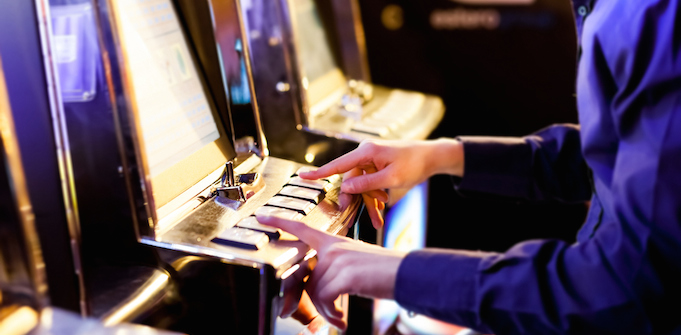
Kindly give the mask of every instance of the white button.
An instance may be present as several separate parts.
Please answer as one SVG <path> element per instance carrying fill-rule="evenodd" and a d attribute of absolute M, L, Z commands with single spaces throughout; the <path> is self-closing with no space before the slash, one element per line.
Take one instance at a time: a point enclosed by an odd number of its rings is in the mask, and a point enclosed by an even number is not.
<path fill-rule="evenodd" d="M 250 216 L 243 219 L 237 223 L 237 227 L 250 229 L 262 232 L 268 235 L 270 238 L 275 239 L 280 236 L 280 232 L 277 228 L 261 224 L 257 221 L 256 217 Z"/>
<path fill-rule="evenodd" d="M 285 219 L 290 220 L 301 220 L 303 217 L 303 215 L 295 211 L 290 210 L 276 207 L 264 206 L 259 208 L 255 211 L 255 215 L 270 216 L 274 216 Z"/>
<path fill-rule="evenodd" d="M 288 181 L 287 185 L 291 185 L 304 187 L 316 189 L 322 191 L 328 191 L 333 186 L 326 181 L 322 180 L 309 180 L 303 179 L 299 177 L 293 177 Z"/>
<path fill-rule="evenodd" d="M 301 212 L 306 215 L 317 205 L 306 200 L 305 200 L 282 196 L 275 196 L 268 201 L 266 205 L 281 207 Z"/>
<path fill-rule="evenodd" d="M 321 191 L 295 186 L 285 186 L 278 194 L 304 199 L 310 200 L 317 204 L 323 199 L 323 194 Z"/>
<path fill-rule="evenodd" d="M 269 242 L 269 238 L 265 233 L 252 230 L 235 227 L 231 227 L 218 234 L 212 241 L 219 244 L 248 249 L 257 250 L 265 246 Z"/>

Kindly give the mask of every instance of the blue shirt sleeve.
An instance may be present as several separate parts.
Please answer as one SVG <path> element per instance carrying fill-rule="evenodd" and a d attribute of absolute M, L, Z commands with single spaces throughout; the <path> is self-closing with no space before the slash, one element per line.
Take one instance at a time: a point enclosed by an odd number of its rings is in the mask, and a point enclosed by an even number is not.
<path fill-rule="evenodd" d="M 550 126 L 532 135 L 520 138 L 506 137 L 458 137 L 464 144 L 465 178 L 456 182 L 456 189 L 464 194 L 473 192 L 493 194 L 506 197 L 536 201 L 555 200 L 565 202 L 583 202 L 589 199 L 592 191 L 587 166 L 581 154 L 579 126 L 567 124 Z"/>
<path fill-rule="evenodd" d="M 680 3 L 673 0 L 643 0 L 638 2 L 618 1 L 599 1 L 584 28 L 584 53 L 581 62 L 578 88 L 583 156 L 593 171 L 596 196 L 601 204 L 592 218 L 591 232 L 574 244 L 551 240 L 539 240 L 520 243 L 504 253 L 492 253 L 434 250 L 427 249 L 410 253 L 401 263 L 396 280 L 395 299 L 403 307 L 412 311 L 486 332 L 502 334 L 681 334 L 681 155 L 681 36 Z M 483 187 L 489 188 L 508 181 L 519 190 L 529 183 L 521 177 L 510 173 Z M 531 186 L 529 192 L 504 191 L 512 195 L 533 194 Z M 467 170 L 461 186 L 465 186 L 467 178 L 476 176 Z M 517 157 L 525 159 L 533 155 L 526 152 Z M 517 147 L 532 145 L 523 140 Z"/>

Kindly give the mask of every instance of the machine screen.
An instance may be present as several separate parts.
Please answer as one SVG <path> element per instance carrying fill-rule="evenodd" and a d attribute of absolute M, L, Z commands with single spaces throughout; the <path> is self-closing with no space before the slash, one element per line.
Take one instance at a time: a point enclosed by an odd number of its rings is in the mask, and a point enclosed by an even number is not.
<path fill-rule="evenodd" d="M 231 158 L 216 141 L 225 136 L 221 135 L 207 95 L 191 54 L 171 0 L 113 0 L 122 50 L 126 64 L 126 80 L 128 84 L 142 149 L 146 159 L 146 174 L 151 178 L 156 206 L 160 207 L 214 171 Z"/>
<path fill-rule="evenodd" d="M 299 63 L 304 75 L 303 85 L 308 87 L 311 105 L 318 102 L 334 91 L 345 88 L 346 84 L 342 73 L 333 55 L 331 45 L 328 39 L 317 7 L 314 0 L 293 0 L 295 18 L 294 34 L 298 49 Z"/>
<path fill-rule="evenodd" d="M 332 54 L 330 43 L 328 40 L 316 6 L 313 0 L 295 0 L 295 7 L 297 30 L 297 37 L 300 48 L 300 55 L 303 68 L 308 79 L 311 82 L 320 78 L 329 72 L 338 68 Z"/>

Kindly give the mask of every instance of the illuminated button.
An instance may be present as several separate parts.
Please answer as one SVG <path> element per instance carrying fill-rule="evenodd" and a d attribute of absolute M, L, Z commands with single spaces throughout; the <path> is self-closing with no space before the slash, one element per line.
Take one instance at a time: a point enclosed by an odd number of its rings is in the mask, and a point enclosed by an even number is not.
<path fill-rule="evenodd" d="M 253 230 L 236 227 L 231 227 L 218 234 L 212 241 L 219 244 L 247 249 L 256 250 L 260 249 L 266 245 L 269 241 L 268 237 L 265 233 Z"/>
<path fill-rule="evenodd" d="M 292 177 L 287 183 L 287 185 L 299 186 L 314 189 L 327 192 L 333 186 L 329 182 L 322 180 L 311 180 L 303 179 L 299 177 Z"/>
<path fill-rule="evenodd" d="M 278 195 L 288 196 L 307 200 L 312 202 L 316 204 L 320 203 L 324 196 L 323 192 L 307 188 L 295 186 L 285 186 L 279 193 Z"/>
<path fill-rule="evenodd" d="M 250 229 L 262 232 L 268 235 L 270 239 L 275 239 L 279 238 L 280 234 L 279 229 L 259 223 L 255 217 L 251 216 L 245 218 L 238 222 L 236 226 L 242 228 Z"/>
<path fill-rule="evenodd" d="M 299 220 L 303 218 L 303 215 L 298 212 L 282 208 L 275 207 L 269 206 L 264 206 L 259 208 L 255 211 L 255 215 L 270 216 L 274 216 L 285 219 L 290 220 Z"/>
<path fill-rule="evenodd" d="M 301 213 L 306 215 L 316 206 L 315 204 L 305 200 L 288 197 L 280 196 L 275 196 L 268 201 L 266 205 L 280 207 L 297 211 Z"/>

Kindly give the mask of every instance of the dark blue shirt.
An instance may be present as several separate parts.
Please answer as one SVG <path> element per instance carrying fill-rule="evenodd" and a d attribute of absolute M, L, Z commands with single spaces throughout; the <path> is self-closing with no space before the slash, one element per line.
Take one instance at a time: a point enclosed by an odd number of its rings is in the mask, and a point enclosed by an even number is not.
<path fill-rule="evenodd" d="M 491 253 L 439 250 L 423 250 L 410 253 L 400 265 L 395 290 L 396 301 L 408 310 L 487 332 L 501 334 L 681 334 L 681 22 L 681 7 L 677 0 L 615 0 L 575 1 L 574 5 L 581 52 L 576 83 L 580 125 L 555 125 L 525 138 L 464 138 L 465 176 L 456 187 L 462 191 L 470 190 L 535 200 L 592 201 L 587 219 L 578 234 L 578 241 L 572 245 L 556 240 L 539 240 L 520 243 L 504 253 Z"/>

